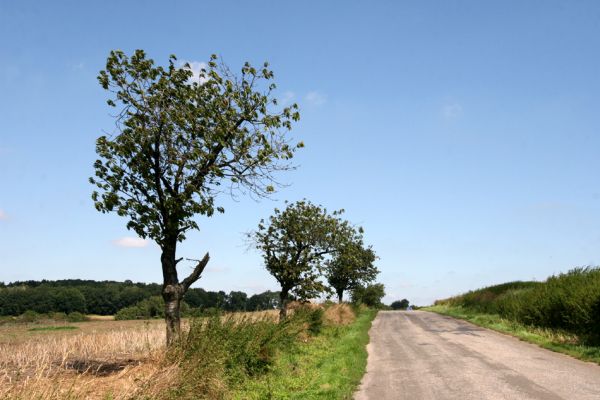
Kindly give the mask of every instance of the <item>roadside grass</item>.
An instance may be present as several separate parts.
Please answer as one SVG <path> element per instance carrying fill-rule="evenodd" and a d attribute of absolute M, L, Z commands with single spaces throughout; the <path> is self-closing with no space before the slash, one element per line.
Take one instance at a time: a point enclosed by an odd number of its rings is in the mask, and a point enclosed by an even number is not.
<path fill-rule="evenodd" d="M 594 362 L 600 364 L 600 347 L 585 345 L 582 338 L 575 334 L 555 329 L 545 328 L 541 328 L 524 324 L 504 318 L 496 314 L 488 314 L 472 310 L 459 306 L 451 306 L 444 304 L 423 308 L 427 311 L 430 311 L 468 321 L 476 325 L 514 336 L 522 340 L 556 352 L 567 354 L 581 360 Z"/>
<path fill-rule="evenodd" d="M 54 331 L 69 330 L 73 330 L 80 329 L 76 326 L 66 325 L 62 326 L 46 326 L 30 328 L 29 327 L 28 331 Z"/>
<path fill-rule="evenodd" d="M 95 321 L 72 324 L 75 329 L 61 329 L 64 325 L 43 325 L 7 324 L 0 331 L 0 399 L 152 399 L 177 400 L 194 399 L 350 399 L 365 372 L 367 353 L 368 331 L 376 310 L 358 309 L 356 317 L 348 305 L 329 306 L 295 310 L 288 324 L 276 324 L 277 313 L 247 313 L 185 321 L 183 328 L 188 339 L 181 347 L 166 351 L 164 344 L 164 321 Z"/>
<path fill-rule="evenodd" d="M 254 379 L 247 380 L 234 390 L 231 397 L 235 399 L 301 399 L 305 400 L 320 399 L 351 399 L 365 371 L 367 359 L 366 346 L 369 340 L 368 331 L 377 311 L 368 309 L 364 309 L 359 312 L 355 321 L 348 325 L 324 325 L 319 335 L 305 339 L 281 353 L 268 373 Z"/>

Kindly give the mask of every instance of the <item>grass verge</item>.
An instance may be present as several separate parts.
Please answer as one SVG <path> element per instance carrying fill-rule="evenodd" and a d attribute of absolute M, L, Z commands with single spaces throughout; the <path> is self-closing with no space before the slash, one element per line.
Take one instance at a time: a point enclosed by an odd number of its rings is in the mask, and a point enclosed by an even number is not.
<path fill-rule="evenodd" d="M 476 325 L 514 336 L 524 341 L 532 343 L 553 351 L 567 354 L 581 360 L 594 362 L 600 364 L 600 347 L 596 346 L 583 345 L 581 338 L 577 335 L 567 332 L 553 329 L 533 327 L 503 318 L 496 314 L 488 314 L 475 311 L 458 306 L 438 305 L 424 308 L 424 310 L 430 311 L 468 321 Z"/>
<path fill-rule="evenodd" d="M 247 380 L 231 394 L 233 399 L 301 399 L 305 400 L 320 399 L 351 399 L 365 371 L 367 359 L 366 345 L 369 340 L 368 331 L 377 312 L 373 310 L 361 310 L 354 323 L 344 326 L 324 326 L 319 334 L 293 346 L 280 354 L 268 373 L 254 379 Z"/>

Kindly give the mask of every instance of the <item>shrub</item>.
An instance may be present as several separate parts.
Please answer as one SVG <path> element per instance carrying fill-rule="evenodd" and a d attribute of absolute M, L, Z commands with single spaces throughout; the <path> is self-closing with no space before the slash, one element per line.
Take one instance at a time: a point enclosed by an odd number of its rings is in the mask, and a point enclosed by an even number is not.
<path fill-rule="evenodd" d="M 549 277 L 545 282 L 512 282 L 481 289 L 448 299 L 436 302 L 436 304 L 445 304 L 453 306 L 459 306 L 479 312 L 494 314 L 526 324 L 546 328 L 560 329 L 587 336 L 592 340 L 596 340 L 600 331 L 600 267 L 588 267 L 586 268 L 576 268 L 566 273 Z"/>
<path fill-rule="evenodd" d="M 279 349 L 291 347 L 307 322 L 306 318 L 316 313 L 311 309 L 310 314 L 295 313 L 282 323 L 275 322 L 270 318 L 256 319 L 252 316 L 228 315 L 192 320 L 189 332 L 184 335 L 179 345 L 172 349 L 170 355 L 179 366 L 180 375 L 177 384 L 170 389 L 168 396 L 182 399 L 225 398 L 229 389 L 242 383 L 249 377 L 259 375 L 267 371 L 274 361 Z"/>
<path fill-rule="evenodd" d="M 140 301 L 132 306 L 126 307 L 118 311 L 115 316 L 115 320 L 151 319 L 154 318 L 164 318 L 164 301 L 161 296 L 154 296 Z M 190 312 L 189 306 L 184 302 L 182 302 L 180 311 L 183 316 L 187 316 Z"/>
<path fill-rule="evenodd" d="M 25 323 L 35 322 L 39 320 L 40 318 L 40 314 L 36 312 L 31 310 L 27 310 L 22 314 L 18 317 L 18 321 L 21 322 L 27 322 Z"/>
<path fill-rule="evenodd" d="M 66 320 L 69 322 L 82 322 L 87 320 L 87 318 L 84 314 L 75 311 L 70 313 L 66 316 Z"/>

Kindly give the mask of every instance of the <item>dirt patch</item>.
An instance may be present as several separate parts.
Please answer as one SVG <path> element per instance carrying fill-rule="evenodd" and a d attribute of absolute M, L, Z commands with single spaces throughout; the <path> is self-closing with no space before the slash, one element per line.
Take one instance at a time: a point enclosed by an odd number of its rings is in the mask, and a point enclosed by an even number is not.
<path fill-rule="evenodd" d="M 105 360 L 93 360 L 77 359 L 65 362 L 64 367 L 68 370 L 72 370 L 80 374 L 90 374 L 96 376 L 108 376 L 119 372 L 130 366 L 138 366 L 142 361 L 133 359 L 104 361 Z"/>

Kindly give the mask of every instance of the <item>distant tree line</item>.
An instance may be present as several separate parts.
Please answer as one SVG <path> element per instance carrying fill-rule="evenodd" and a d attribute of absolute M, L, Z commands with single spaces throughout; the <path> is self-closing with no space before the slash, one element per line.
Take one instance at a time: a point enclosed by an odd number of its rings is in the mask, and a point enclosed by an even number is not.
<path fill-rule="evenodd" d="M 154 296 L 160 296 L 162 288 L 161 284 L 106 281 L 80 280 L 65 280 L 51 281 L 43 280 L 41 281 L 25 281 L 13 282 L 8 284 L 0 283 L 0 315 L 20 315 L 27 311 L 33 311 L 40 313 L 62 312 L 67 314 L 74 312 L 103 315 L 112 315 L 124 308 L 133 306 Z M 199 288 L 190 288 L 183 299 L 189 308 L 200 309 L 218 309 L 226 311 L 250 311 L 272 309 L 279 307 L 279 293 L 267 291 L 262 293 L 250 296 L 240 291 L 232 291 L 228 293 L 221 291 L 209 291 Z"/>

